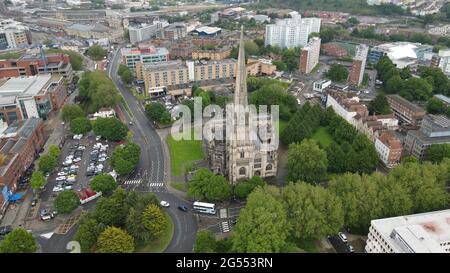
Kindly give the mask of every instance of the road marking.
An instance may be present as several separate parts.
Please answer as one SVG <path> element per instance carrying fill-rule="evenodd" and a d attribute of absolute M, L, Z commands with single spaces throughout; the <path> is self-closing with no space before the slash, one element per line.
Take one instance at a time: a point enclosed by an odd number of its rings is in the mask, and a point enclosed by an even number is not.
<path fill-rule="evenodd" d="M 133 180 L 128 180 L 124 182 L 124 185 L 134 185 L 139 184 L 143 181 L 140 179 L 137 179 Z"/>
<path fill-rule="evenodd" d="M 165 184 L 163 183 L 149 183 L 149 185 L 148 183 L 149 187 L 164 187 Z"/>
<path fill-rule="evenodd" d="M 230 229 L 229 228 L 228 222 L 223 222 L 221 223 L 222 229 L 224 233 L 229 232 Z"/>
<path fill-rule="evenodd" d="M 227 209 L 225 208 L 222 208 L 222 210 L 221 208 L 219 212 L 220 218 L 227 218 Z"/>

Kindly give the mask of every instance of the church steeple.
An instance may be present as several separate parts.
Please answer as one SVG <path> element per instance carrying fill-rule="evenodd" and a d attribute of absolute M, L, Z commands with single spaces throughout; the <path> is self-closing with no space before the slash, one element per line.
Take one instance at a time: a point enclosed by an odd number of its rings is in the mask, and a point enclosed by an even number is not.
<path fill-rule="evenodd" d="M 246 79 L 247 74 L 245 60 L 245 53 L 244 32 L 243 25 L 241 25 L 241 29 L 239 47 L 239 51 L 237 65 L 236 83 L 235 87 L 234 100 L 234 104 L 237 105 L 247 106 L 248 103 L 247 98 L 247 88 Z"/>

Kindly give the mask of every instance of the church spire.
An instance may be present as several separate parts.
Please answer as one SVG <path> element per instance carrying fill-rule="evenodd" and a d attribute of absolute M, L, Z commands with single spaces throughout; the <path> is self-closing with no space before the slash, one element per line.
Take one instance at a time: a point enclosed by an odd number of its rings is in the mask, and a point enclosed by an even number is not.
<path fill-rule="evenodd" d="M 237 65 L 236 83 L 235 87 L 234 100 L 234 104 L 237 105 L 247 106 L 248 103 L 247 98 L 247 88 L 246 79 L 247 74 L 245 60 L 245 53 L 244 32 L 243 25 L 241 25 L 241 29 L 239 47 L 239 51 Z"/>

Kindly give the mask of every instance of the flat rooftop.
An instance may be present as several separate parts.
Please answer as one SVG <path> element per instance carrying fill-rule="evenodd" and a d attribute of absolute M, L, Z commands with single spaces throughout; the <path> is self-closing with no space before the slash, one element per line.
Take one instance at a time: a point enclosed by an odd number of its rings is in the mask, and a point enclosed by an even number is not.
<path fill-rule="evenodd" d="M 439 245 L 442 243 L 450 243 L 450 209 L 448 210 L 444 210 L 418 214 L 374 220 L 372 220 L 371 224 L 382 236 L 386 240 L 391 243 L 397 252 L 431 253 L 441 253 L 445 252 L 444 248 Z M 398 241 L 391 237 L 392 232 L 401 238 L 406 245 L 403 245 Z"/>
<path fill-rule="evenodd" d="M 60 81 L 61 76 L 57 75 L 44 74 L 40 75 L 26 77 L 12 78 L 4 82 L 0 86 L 0 102 L 9 102 L 13 101 L 15 96 L 33 96 L 42 93 L 46 92 L 51 83 Z"/>

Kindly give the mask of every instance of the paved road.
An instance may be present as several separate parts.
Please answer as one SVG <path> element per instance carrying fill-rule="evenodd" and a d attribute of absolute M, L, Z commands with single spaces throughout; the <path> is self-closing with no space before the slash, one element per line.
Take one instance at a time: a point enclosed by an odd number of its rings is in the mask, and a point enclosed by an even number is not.
<path fill-rule="evenodd" d="M 146 117 L 143 108 L 133 95 L 124 88 L 117 74 L 120 58 L 120 47 L 114 53 L 113 59 L 108 67 L 108 73 L 125 99 L 132 113 L 133 117 L 129 117 L 127 112 L 122 108 L 127 115 L 128 119 L 133 121 L 133 125 L 129 126 L 133 134 L 136 142 L 141 148 L 141 156 L 139 165 L 135 173 L 141 174 L 147 171 L 147 175 L 145 177 L 146 181 L 143 181 L 144 187 L 139 187 L 139 189 L 145 188 L 145 184 L 154 183 L 168 183 L 165 165 L 165 160 L 161 140 L 158 134 L 152 124 Z M 192 207 L 172 193 L 167 192 L 163 193 L 154 193 L 162 200 L 168 201 L 172 206 L 166 209 L 174 223 L 174 235 L 172 240 L 165 252 L 173 253 L 188 252 L 192 251 L 197 229 L 195 218 L 191 212 L 183 212 L 178 210 L 177 207 L 180 203 Z"/>

